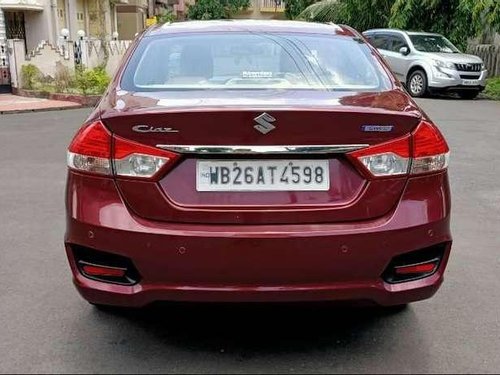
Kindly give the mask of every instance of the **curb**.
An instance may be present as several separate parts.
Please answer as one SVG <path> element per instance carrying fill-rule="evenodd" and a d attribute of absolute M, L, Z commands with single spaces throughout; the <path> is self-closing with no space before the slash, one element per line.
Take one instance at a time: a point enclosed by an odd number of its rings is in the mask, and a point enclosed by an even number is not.
<path fill-rule="evenodd" d="M 90 108 L 94 106 L 85 106 L 75 103 L 75 105 L 74 106 L 52 107 L 44 108 L 30 109 L 8 110 L 0 110 L 0 115 L 16 114 L 23 113 L 33 113 L 40 112 L 57 111 L 75 109 L 76 109 Z"/>

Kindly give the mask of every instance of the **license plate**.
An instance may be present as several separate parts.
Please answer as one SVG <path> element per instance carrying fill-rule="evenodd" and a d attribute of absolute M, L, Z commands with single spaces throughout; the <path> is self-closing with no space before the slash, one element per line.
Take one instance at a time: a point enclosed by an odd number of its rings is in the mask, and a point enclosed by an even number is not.
<path fill-rule="evenodd" d="M 479 80 L 463 80 L 463 85 L 471 86 L 475 86 L 479 85 Z"/>
<path fill-rule="evenodd" d="M 198 192 L 211 191 L 246 191 L 250 192 L 267 191 L 328 191 L 330 186 L 329 165 L 329 160 L 240 160 L 208 161 L 198 160 L 197 164 L 196 187 Z"/>

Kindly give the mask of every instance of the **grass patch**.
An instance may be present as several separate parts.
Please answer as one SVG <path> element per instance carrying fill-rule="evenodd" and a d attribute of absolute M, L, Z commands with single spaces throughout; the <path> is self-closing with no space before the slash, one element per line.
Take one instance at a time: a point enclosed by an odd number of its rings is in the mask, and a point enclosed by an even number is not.
<path fill-rule="evenodd" d="M 496 100 L 500 100 L 500 76 L 496 76 L 498 77 L 494 77 L 487 79 L 487 84 L 485 89 L 483 92 L 483 94 L 486 98 Z"/>

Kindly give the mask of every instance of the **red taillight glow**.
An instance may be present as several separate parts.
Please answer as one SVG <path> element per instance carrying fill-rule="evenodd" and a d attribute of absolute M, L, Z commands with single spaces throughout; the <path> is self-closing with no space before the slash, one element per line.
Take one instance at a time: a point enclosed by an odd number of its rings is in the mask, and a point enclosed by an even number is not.
<path fill-rule="evenodd" d="M 437 266 L 437 261 L 434 261 L 430 263 L 425 263 L 413 265 L 404 266 L 396 267 L 395 269 L 395 273 L 399 275 L 421 274 L 430 273 L 434 272 Z"/>
<path fill-rule="evenodd" d="M 108 175 L 112 173 L 112 163 L 114 166 L 114 173 L 119 176 L 139 178 L 152 178 L 161 170 L 165 168 L 179 158 L 178 154 L 145 145 L 116 136 L 112 136 L 101 122 L 97 121 L 82 128 L 75 136 L 68 149 L 68 166 L 72 169 L 85 172 Z"/>
<path fill-rule="evenodd" d="M 111 142 L 112 136 L 99 120 L 83 127 L 76 135 L 68 148 L 67 161 L 68 167 L 72 169 L 84 172 L 107 175 L 111 175 L 111 165 L 110 161 L 111 151 Z"/>
<path fill-rule="evenodd" d="M 104 158 L 110 158 L 111 148 L 111 135 L 101 122 L 97 121 L 86 126 L 80 129 L 69 146 L 68 151 L 75 154 Z"/>
<path fill-rule="evenodd" d="M 419 124 L 419 125 L 413 134 L 413 152 L 412 156 L 415 158 L 433 156 L 447 153 L 449 150 L 447 143 L 439 130 L 431 123 L 424 121 Z"/>
<path fill-rule="evenodd" d="M 418 174 L 439 171 L 447 168 L 449 156 L 449 148 L 444 138 L 437 128 L 432 124 L 423 120 L 417 127 L 415 131 L 410 135 L 380 144 L 375 145 L 349 153 L 348 156 L 357 163 L 361 163 L 365 169 L 374 177 L 378 177 L 393 176 L 411 174 Z"/>
<path fill-rule="evenodd" d="M 126 273 L 126 269 L 122 268 L 109 267 L 96 265 L 86 264 L 82 266 L 82 272 L 88 276 L 99 277 L 115 277 L 117 278 L 124 277 Z"/>
<path fill-rule="evenodd" d="M 449 148 L 444 138 L 438 129 L 431 123 L 424 121 L 419 124 L 419 125 L 413 134 L 413 153 L 412 151 L 413 160 L 411 170 L 411 174 L 418 174 L 439 171 L 447 168 L 449 160 Z"/>

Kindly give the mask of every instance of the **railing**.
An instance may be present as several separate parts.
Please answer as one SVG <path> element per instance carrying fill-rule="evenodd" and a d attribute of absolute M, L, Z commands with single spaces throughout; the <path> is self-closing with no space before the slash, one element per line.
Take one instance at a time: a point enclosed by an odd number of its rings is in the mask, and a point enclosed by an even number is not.
<path fill-rule="evenodd" d="M 496 45 L 482 44 L 477 45 L 472 45 L 468 47 L 467 52 L 478 56 L 482 59 L 488 71 L 488 77 L 496 76 L 500 76 L 500 46 Z"/>
<path fill-rule="evenodd" d="M 260 11 L 263 12 L 284 12 L 285 8 L 285 1 L 283 0 L 260 0 Z"/>

